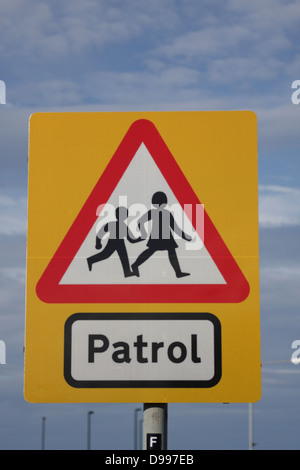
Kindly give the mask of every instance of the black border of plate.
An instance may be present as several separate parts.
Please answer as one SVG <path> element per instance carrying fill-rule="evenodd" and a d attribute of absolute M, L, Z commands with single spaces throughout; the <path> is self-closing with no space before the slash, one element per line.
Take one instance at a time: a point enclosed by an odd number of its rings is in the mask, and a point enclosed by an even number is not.
<path fill-rule="evenodd" d="M 214 315 L 210 313 L 149 313 L 141 312 L 139 313 L 75 313 L 68 318 L 65 323 L 64 350 L 64 376 L 67 383 L 73 387 L 78 388 L 209 388 L 214 386 L 220 381 L 222 373 L 221 346 L 221 324 L 218 318 Z M 213 378 L 209 380 L 138 380 L 91 380 L 79 381 L 74 379 L 71 374 L 71 350 L 72 342 L 71 333 L 73 322 L 81 320 L 109 320 L 113 321 L 124 320 L 134 320 L 138 321 L 149 320 L 173 320 L 183 321 L 196 320 L 208 320 L 212 322 L 214 326 L 214 351 L 215 373 Z"/>

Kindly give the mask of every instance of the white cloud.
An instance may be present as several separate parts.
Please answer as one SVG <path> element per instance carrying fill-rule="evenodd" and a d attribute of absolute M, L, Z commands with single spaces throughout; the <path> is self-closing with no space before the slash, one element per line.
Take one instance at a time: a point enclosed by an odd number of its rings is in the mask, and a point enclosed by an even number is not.
<path fill-rule="evenodd" d="M 279 282 L 281 283 L 287 281 L 293 281 L 299 285 L 300 277 L 300 265 L 284 265 L 284 264 L 280 266 L 276 266 L 261 268 L 261 273 L 265 281 L 266 280 L 271 284 L 275 282 Z"/>
<path fill-rule="evenodd" d="M 232 11 L 235 15 L 239 17 L 240 22 L 247 25 L 249 28 L 254 29 L 267 39 L 269 34 L 273 33 L 274 36 L 278 35 L 280 37 L 281 33 L 284 31 L 288 33 L 298 31 L 300 16 L 300 5 L 298 0 L 264 0 L 263 2 L 260 0 L 253 0 L 250 2 L 246 0 L 228 0 L 228 10 Z M 264 47 L 264 43 L 262 41 L 262 47 Z"/>
<path fill-rule="evenodd" d="M 294 60 L 291 56 L 287 61 L 286 52 L 293 52 L 293 39 L 290 34 L 297 26 L 300 16 L 300 10 L 299 5 L 272 0 L 271 2 L 256 2 L 254 7 L 252 2 L 238 1 L 227 2 L 227 7 L 220 9 L 220 15 L 215 11 L 213 16 L 214 20 L 206 23 L 204 18 L 209 18 L 213 12 L 203 8 L 201 12 L 201 21 L 192 22 L 190 30 L 180 29 L 178 34 L 169 37 L 167 41 L 160 43 L 151 53 L 157 57 L 189 66 L 198 67 L 206 73 L 206 78 L 208 83 L 212 80 L 221 83 L 240 80 L 246 81 L 275 79 L 279 74 L 285 75 Z M 195 14 L 195 18 L 199 18 L 200 7 Z"/>
<path fill-rule="evenodd" d="M 7 235 L 11 235 L 26 234 L 27 228 L 27 200 L 23 197 L 19 197 L 13 198 L 10 196 L 0 195 L 0 234 Z"/>
<path fill-rule="evenodd" d="M 255 38 L 255 34 L 248 30 L 242 26 L 229 24 L 223 25 L 221 21 L 214 25 L 203 28 L 192 32 L 188 31 L 183 34 L 174 37 L 172 42 L 159 46 L 155 51 L 159 56 L 163 56 L 169 59 L 178 58 L 187 61 L 200 61 L 204 59 L 226 56 L 229 49 L 235 54 L 243 44 L 250 44 Z"/>
<path fill-rule="evenodd" d="M 172 107 L 175 100 L 182 109 L 203 109 L 202 103 L 209 97 L 222 95 L 222 85 L 236 88 L 234 93 L 224 94 L 219 100 L 219 109 L 231 103 L 236 108 L 236 101 L 241 106 L 247 103 L 259 105 L 257 81 L 270 84 L 270 91 L 264 89 L 264 103 L 268 103 L 271 95 L 278 102 L 281 97 L 271 91 L 277 79 L 299 69 L 299 57 L 294 54 L 289 25 L 295 25 L 300 12 L 296 4 L 278 1 L 266 2 L 242 2 L 231 1 L 220 7 L 218 2 L 185 2 L 181 6 L 174 0 L 153 0 L 149 2 L 138 0 L 129 0 L 125 3 L 119 0 L 94 0 L 63 2 L 56 0 L 49 2 L 11 0 L 1 7 L 0 28 L 0 52 L 6 69 L 13 70 L 14 81 L 7 84 L 7 100 L 22 105 L 78 105 L 84 103 L 96 103 L 123 104 L 127 102 L 151 104 L 155 101 Z M 212 98 L 205 107 L 214 109 L 216 105 Z M 19 74 L 18 80 L 15 75 L 16 66 Z M 248 97 L 243 91 L 248 90 Z"/>
<path fill-rule="evenodd" d="M 139 72 L 130 71 L 126 72 L 103 71 L 94 73 L 89 75 L 84 86 L 84 94 L 92 93 L 92 95 L 97 102 L 112 103 L 117 102 L 121 105 L 128 104 L 135 106 L 140 103 L 146 106 L 152 105 L 157 102 L 159 107 L 164 103 L 173 104 L 175 98 L 177 103 L 181 100 L 185 101 L 189 100 L 193 101 L 199 92 L 197 90 L 199 85 L 200 75 L 198 71 L 190 68 L 182 67 L 166 67 L 157 62 L 151 62 L 149 69 Z"/>
<path fill-rule="evenodd" d="M 294 226 L 300 225 L 300 189 L 281 186 L 267 185 L 263 185 L 259 187 L 259 222 L 262 227 L 271 227 Z"/>
<path fill-rule="evenodd" d="M 5 279 L 25 285 L 26 274 L 25 269 L 25 268 L 10 267 L 8 268 L 0 268 L 0 272 L 1 278 Z"/>
<path fill-rule="evenodd" d="M 1 7 L 0 27 L 1 35 L 0 52 L 2 57 L 25 60 L 29 58 L 30 63 L 38 61 L 47 62 L 68 59 L 70 55 L 87 52 L 91 48 L 101 49 L 107 44 L 125 42 L 139 35 L 143 35 L 147 29 L 164 25 L 168 30 L 170 26 L 178 23 L 178 15 L 172 11 L 173 1 L 168 0 L 161 2 L 154 0 L 147 2 L 128 0 L 125 5 L 122 1 L 94 0 L 72 0 L 72 2 L 63 2 L 55 0 L 51 2 L 41 2 L 37 0 L 11 0 Z"/>
<path fill-rule="evenodd" d="M 270 57 L 268 58 L 240 56 L 228 57 L 212 60 L 208 67 L 208 77 L 215 82 L 222 83 L 229 83 L 233 81 L 235 83 L 240 83 L 239 89 L 243 87 L 245 82 L 251 82 L 254 80 L 268 80 L 274 78 L 281 70 L 283 66 L 282 62 L 275 58 Z"/>
<path fill-rule="evenodd" d="M 32 80 L 11 87 L 11 94 L 12 92 L 14 102 L 21 106 L 24 104 L 30 103 L 34 106 L 43 103 L 49 103 L 50 106 L 56 106 L 62 103 L 65 105 L 75 105 L 82 102 L 83 98 L 83 89 L 81 85 L 78 81 L 69 79 L 47 79 L 45 80 L 40 80 L 36 82 Z"/>
<path fill-rule="evenodd" d="M 293 144 L 299 141 L 300 110 L 298 105 L 293 105 L 291 101 L 291 96 L 293 91 L 291 87 L 291 83 L 287 82 L 286 93 L 286 102 L 278 106 L 270 104 L 266 101 L 265 107 L 257 107 L 257 112 L 259 115 L 259 126 L 261 131 L 270 143 L 276 141 L 276 147 L 281 139 L 282 141 L 282 147 L 286 148 L 292 140 Z"/>

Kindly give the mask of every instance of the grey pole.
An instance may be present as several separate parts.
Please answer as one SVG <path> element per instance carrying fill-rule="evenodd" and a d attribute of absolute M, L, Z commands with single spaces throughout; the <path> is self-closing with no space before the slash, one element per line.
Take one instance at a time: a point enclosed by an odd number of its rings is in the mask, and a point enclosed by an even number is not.
<path fill-rule="evenodd" d="M 143 448 L 143 419 L 140 419 L 139 422 L 139 449 L 142 450 Z"/>
<path fill-rule="evenodd" d="M 143 450 L 167 450 L 167 436 L 168 408 L 168 404 L 164 403 L 148 403 L 144 404 L 143 423 Z"/>
<path fill-rule="evenodd" d="M 136 408 L 134 411 L 134 450 L 137 450 L 137 413 L 142 410 L 140 409 L 142 408 Z"/>
<path fill-rule="evenodd" d="M 249 403 L 249 450 L 253 450 L 253 404 L 251 403 Z"/>
<path fill-rule="evenodd" d="M 94 412 L 93 411 L 89 411 L 88 414 L 88 419 L 87 436 L 87 450 L 90 450 L 91 448 L 91 416 Z"/>
<path fill-rule="evenodd" d="M 45 450 L 45 425 L 46 417 L 42 417 L 42 433 L 41 446 L 41 450 Z"/>

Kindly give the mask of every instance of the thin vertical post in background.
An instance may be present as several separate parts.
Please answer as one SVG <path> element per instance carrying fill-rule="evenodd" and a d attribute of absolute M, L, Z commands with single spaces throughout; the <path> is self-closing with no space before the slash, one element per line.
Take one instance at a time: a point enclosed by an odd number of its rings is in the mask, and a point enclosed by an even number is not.
<path fill-rule="evenodd" d="M 41 450 L 45 450 L 45 425 L 46 417 L 42 417 L 42 431 L 41 446 Z"/>
<path fill-rule="evenodd" d="M 252 411 L 253 413 L 252 403 L 249 403 L 248 408 L 249 417 L 248 415 L 249 425 L 249 445 L 248 450 L 252 450 L 253 448 L 253 420 Z"/>
<path fill-rule="evenodd" d="M 142 450 L 143 448 L 143 419 L 140 419 L 139 422 L 139 449 Z"/>
<path fill-rule="evenodd" d="M 137 450 L 138 446 L 137 445 L 137 433 L 138 435 L 137 426 L 137 414 L 140 410 L 141 412 L 141 408 L 135 408 L 134 413 L 134 450 Z"/>
<path fill-rule="evenodd" d="M 93 411 L 89 411 L 88 414 L 87 432 L 87 450 L 90 450 L 91 448 L 91 416 L 94 412 Z"/>

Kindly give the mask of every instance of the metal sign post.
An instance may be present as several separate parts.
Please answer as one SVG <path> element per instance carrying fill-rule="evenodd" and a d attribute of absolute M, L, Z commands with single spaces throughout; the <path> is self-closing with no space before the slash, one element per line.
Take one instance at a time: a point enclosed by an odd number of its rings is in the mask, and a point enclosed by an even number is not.
<path fill-rule="evenodd" d="M 143 430 L 143 450 L 167 450 L 167 434 L 168 412 L 168 404 L 164 403 L 144 403 L 143 420 L 144 425 Z"/>

